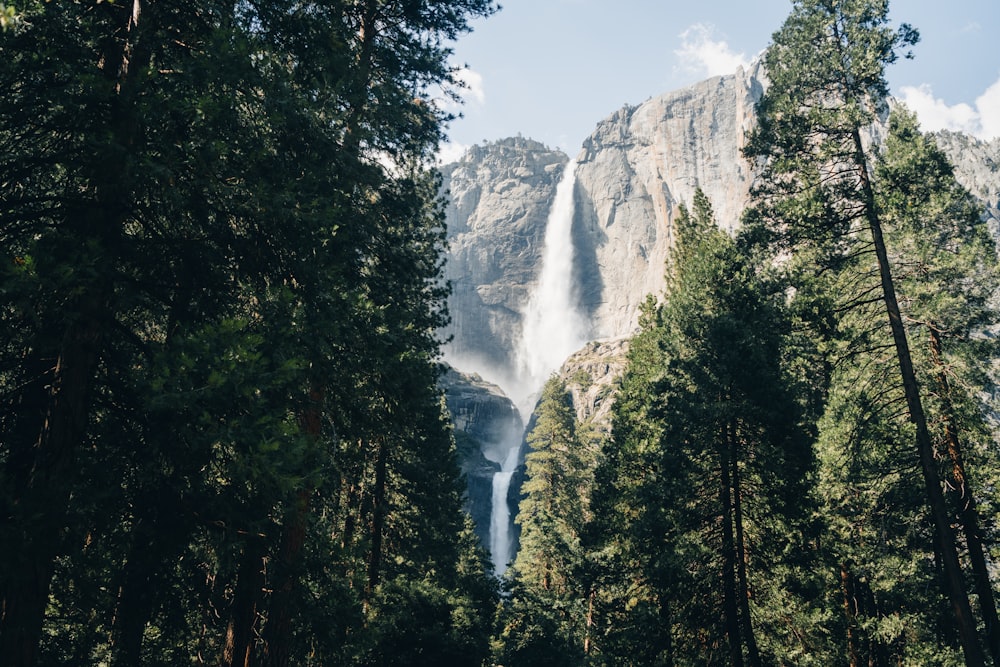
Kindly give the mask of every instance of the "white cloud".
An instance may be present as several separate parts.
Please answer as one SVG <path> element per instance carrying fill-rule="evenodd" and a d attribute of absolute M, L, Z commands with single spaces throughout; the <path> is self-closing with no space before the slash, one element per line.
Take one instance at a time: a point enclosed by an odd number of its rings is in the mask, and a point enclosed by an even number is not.
<path fill-rule="evenodd" d="M 456 142 L 449 142 L 440 146 L 437 156 L 437 163 L 440 165 L 447 164 L 458 161 L 466 152 L 470 147 L 469 145 Z"/>
<path fill-rule="evenodd" d="M 986 91 L 975 100 L 975 106 L 965 103 L 950 105 L 943 100 L 934 96 L 931 86 L 926 83 L 916 87 L 906 86 L 900 88 L 900 98 L 917 116 L 923 131 L 935 131 L 945 129 L 963 132 L 985 140 L 1000 137 L 1000 77 Z"/>
<path fill-rule="evenodd" d="M 479 105 L 485 104 L 485 91 L 483 78 L 481 74 L 469 68 L 461 68 L 456 74 L 456 79 L 463 84 L 464 88 L 461 91 L 461 97 L 467 102 L 472 101 Z"/>
<path fill-rule="evenodd" d="M 980 114 L 980 121 L 982 129 L 981 138 L 988 139 L 992 139 L 1000 136 L 1000 76 L 976 101 L 976 106 Z"/>
<path fill-rule="evenodd" d="M 713 39 L 715 29 L 712 25 L 699 23 L 691 26 L 679 35 L 682 41 L 680 48 L 673 51 L 680 61 L 677 69 L 702 76 L 711 76 L 733 74 L 739 66 L 748 67 L 749 63 L 744 53 L 735 53 L 725 41 Z"/>
<path fill-rule="evenodd" d="M 486 99 L 484 81 L 482 75 L 475 71 L 466 67 L 455 69 L 454 74 L 455 84 L 443 89 L 439 87 L 437 94 L 433 95 L 433 100 L 440 108 L 450 112 L 456 112 L 470 103 L 477 107 L 484 106 Z M 457 100 L 450 94 L 446 94 L 445 90 L 457 96 Z"/>

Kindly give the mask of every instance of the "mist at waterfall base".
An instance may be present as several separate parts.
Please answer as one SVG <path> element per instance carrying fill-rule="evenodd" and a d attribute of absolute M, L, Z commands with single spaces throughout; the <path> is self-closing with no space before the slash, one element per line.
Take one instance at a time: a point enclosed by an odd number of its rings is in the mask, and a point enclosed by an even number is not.
<path fill-rule="evenodd" d="M 589 324 L 578 308 L 578 296 L 573 281 L 574 251 L 572 231 L 575 208 L 574 201 L 576 161 L 569 161 L 559 182 L 546 224 L 539 276 L 521 311 L 521 333 L 515 353 L 516 377 L 498 383 L 520 412 L 523 424 L 527 424 L 543 385 L 552 373 L 556 372 L 567 358 L 588 340 Z M 503 574 L 512 558 L 513 536 L 510 508 L 507 499 L 512 477 L 521 460 L 522 433 L 512 434 L 502 447 L 483 452 L 487 459 L 500 465 L 500 470 L 493 475 L 490 535 L 490 551 L 495 573 L 499 576 Z M 486 377 L 494 374 L 487 368 L 467 368 Z"/>

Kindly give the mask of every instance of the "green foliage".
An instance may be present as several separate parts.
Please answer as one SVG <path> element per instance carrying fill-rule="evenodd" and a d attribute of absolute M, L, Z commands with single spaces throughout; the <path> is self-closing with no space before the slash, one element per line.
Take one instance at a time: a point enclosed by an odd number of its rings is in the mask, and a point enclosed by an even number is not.
<path fill-rule="evenodd" d="M 782 308 L 782 295 L 762 280 L 735 242 L 715 227 L 708 199 L 698 192 L 693 215 L 682 209 L 676 221 L 677 243 L 668 266 L 669 288 L 664 305 L 647 304 L 642 331 L 633 340 L 623 388 L 615 404 L 613 437 L 597 475 L 595 494 L 596 561 L 603 564 L 599 594 L 605 636 L 596 641 L 612 663 L 637 654 L 647 664 L 697 664 L 721 662 L 734 651 L 769 661 L 823 664 L 828 654 L 819 625 L 823 618 L 810 617 L 808 602 L 817 589 L 818 558 L 810 492 L 813 464 L 801 405 L 788 388 L 798 386 L 785 366 L 788 319 Z"/>
<path fill-rule="evenodd" d="M 991 356 L 987 346 L 971 344 L 971 333 L 993 317 L 988 302 L 995 292 L 994 255 L 969 197 L 955 184 L 944 156 L 917 131 L 913 119 L 895 112 L 889 119 L 889 135 L 880 154 L 870 136 L 871 125 L 887 117 L 885 68 L 919 37 L 911 27 L 890 28 L 885 0 L 799 0 L 764 58 L 771 84 L 758 105 L 759 125 L 749 136 L 746 153 L 762 170 L 746 217 L 747 237 L 780 266 L 802 326 L 816 341 L 803 349 L 823 380 L 809 403 L 812 414 L 822 413 L 817 448 L 820 463 L 819 488 L 832 531 L 824 549 L 840 571 L 845 648 L 853 661 L 908 661 L 950 664 L 960 659 L 959 646 L 968 665 L 984 664 L 962 569 L 961 539 L 954 534 L 955 517 L 940 489 L 949 476 L 936 452 L 937 443 L 955 440 L 956 413 L 979 413 L 979 407 L 951 390 L 940 360 L 928 348 L 939 347 L 941 330 L 954 332 L 955 350 L 979 348 L 978 365 Z M 964 545 L 975 570 L 975 529 Z M 988 584 L 980 606 L 986 613 L 995 608 Z M 995 660 L 1000 657 L 1000 636 L 989 632 Z M 968 509 L 961 509 L 958 525 L 968 524 Z M 989 579 L 981 563 L 975 579 Z"/>
<path fill-rule="evenodd" d="M 521 528 L 518 556 L 508 572 L 509 591 L 498 617 L 499 635 L 495 641 L 495 659 L 501 664 L 578 664 L 582 660 L 588 634 L 587 603 L 590 588 L 587 562 L 581 538 L 589 513 L 589 498 L 595 461 L 593 442 L 580 437 L 570 394 L 562 380 L 555 375 L 546 382 L 535 412 L 535 421 L 526 439 L 530 450 L 525 458 L 526 476 L 516 521 Z"/>
<path fill-rule="evenodd" d="M 434 88 L 454 86 L 447 44 L 496 7 L 487 0 L 432 2 L 235 3 L 200 1 L 146 3 L 64 2 L 18 4 L 24 20 L 0 35 L 5 58 L 0 63 L 0 181 L 14 184 L 0 204 L 0 539 L 23 546 L 0 555 L 0 587 L 5 606 L 0 651 L 14 664 L 177 664 L 196 659 L 231 664 L 349 663 L 373 644 L 410 637 L 441 659 L 459 654 L 476 665 L 487 655 L 487 624 L 496 596 L 461 514 L 455 448 L 436 387 L 438 344 L 433 332 L 446 321 L 442 280 L 443 212 L 430 162 L 448 115 L 433 100 Z"/>

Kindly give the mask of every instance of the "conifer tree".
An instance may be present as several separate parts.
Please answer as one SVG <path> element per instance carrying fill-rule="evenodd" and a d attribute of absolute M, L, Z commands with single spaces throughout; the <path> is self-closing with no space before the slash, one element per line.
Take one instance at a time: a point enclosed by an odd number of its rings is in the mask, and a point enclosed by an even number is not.
<path fill-rule="evenodd" d="M 527 437 L 529 451 L 525 458 L 526 470 L 517 520 L 521 528 L 518 554 L 510 571 L 511 596 L 499 618 L 503 627 L 499 638 L 501 661 L 519 664 L 578 664 L 583 658 L 586 640 L 588 590 L 583 580 L 584 562 L 581 536 L 589 508 L 593 455 L 577 435 L 576 415 L 564 381 L 553 375 L 545 384 L 535 412 L 535 420 Z"/>
<path fill-rule="evenodd" d="M 942 565 L 942 590 L 949 605 L 967 665 L 983 665 L 984 660 L 945 500 L 928 422 L 926 393 L 917 380 L 911 342 L 900 303 L 882 201 L 887 186 L 875 173 L 877 163 L 867 129 L 885 110 L 886 95 L 885 68 L 896 60 L 898 50 L 917 42 L 917 32 L 904 23 L 897 31 L 889 26 L 887 0 L 800 0 L 774 39 L 764 59 L 771 83 L 758 105 L 759 126 L 750 135 L 746 154 L 757 161 L 762 174 L 754 190 L 755 204 L 747 218 L 750 225 L 766 224 L 780 255 L 790 253 L 823 279 L 823 272 L 855 269 L 856 273 L 841 273 L 841 287 L 848 289 L 839 312 L 880 303 L 887 337 L 874 339 L 875 350 L 888 343 L 894 359 L 889 385 L 900 387 L 906 416 L 912 424 L 912 449 L 908 461 L 920 469 L 920 480 L 932 527 L 934 550 Z M 875 268 L 873 284 L 865 280 L 868 265 Z M 848 353 L 864 350 L 864 343 Z"/>
<path fill-rule="evenodd" d="M 440 272 L 444 220 L 428 165 L 447 116 L 431 99 L 430 85 L 453 85 L 446 44 L 495 7 L 486 0 L 443 2 L 133 2 L 25 2 L 23 20 L 0 34 L 5 58 L 0 68 L 0 181 L 13 185 L 0 201 L 0 487 L 0 537 L 22 548 L 5 551 L 0 562 L 0 652 L 6 664 L 106 661 L 115 664 L 173 664 L 214 655 L 224 664 L 289 664 L 310 653 L 329 663 L 362 655 L 366 625 L 384 582 L 434 573 L 412 599 L 444 600 L 448 614 L 491 600 L 469 569 L 476 558 L 464 540 L 451 439 L 435 388 L 437 343 L 433 333 L 445 320 Z M 452 647 L 472 645 L 451 625 L 429 633 Z"/>
<path fill-rule="evenodd" d="M 978 507 L 982 496 L 990 507 L 996 502 L 986 492 L 994 483 L 976 480 L 972 473 L 986 474 L 996 466 L 989 443 L 993 438 L 978 395 L 996 384 L 987 371 L 996 355 L 996 344 L 983 334 L 998 318 L 994 299 L 1000 285 L 996 246 L 983 220 L 980 208 L 968 191 L 955 181 L 951 164 L 932 138 L 920 132 L 914 115 L 900 107 L 889 116 L 887 137 L 876 170 L 876 177 L 885 184 L 879 202 L 889 230 L 907 328 L 916 343 L 915 362 L 923 386 L 928 388 L 928 410 L 932 431 L 950 463 L 945 470 L 946 488 L 961 527 L 959 540 L 964 541 L 978 605 L 984 621 L 988 649 L 995 663 L 1000 659 L 1000 630 L 989 569 L 987 545 L 993 540 L 984 532 Z M 965 461 L 967 454 L 975 464 L 970 470 Z"/>
<path fill-rule="evenodd" d="M 631 543 L 627 553 L 639 562 L 636 571 L 648 612 L 633 604 L 633 612 L 659 620 L 653 631 L 640 620 L 629 634 L 645 649 L 645 662 L 677 664 L 719 663 L 757 665 L 807 656 L 821 665 L 825 655 L 819 633 L 804 621 L 804 591 L 811 589 L 807 565 L 816 548 L 811 536 L 809 492 L 812 467 L 808 436 L 801 423 L 802 406 L 790 390 L 796 385 L 786 373 L 783 344 L 786 322 L 779 295 L 769 292 L 731 238 L 716 228 L 707 199 L 698 192 L 692 216 L 684 209 L 676 219 L 676 244 L 668 268 L 668 292 L 649 331 L 657 346 L 641 345 L 642 357 L 633 356 L 615 412 L 614 432 L 606 464 L 621 468 L 599 470 L 601 482 L 610 475 L 613 486 L 627 494 L 600 509 L 606 540 Z M 788 614 L 798 613 L 796 633 L 787 633 Z"/>

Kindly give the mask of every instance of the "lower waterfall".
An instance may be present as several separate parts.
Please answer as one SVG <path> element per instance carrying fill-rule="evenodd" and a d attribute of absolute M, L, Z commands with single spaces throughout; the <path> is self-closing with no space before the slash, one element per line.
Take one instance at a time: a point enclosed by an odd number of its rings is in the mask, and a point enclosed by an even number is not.
<path fill-rule="evenodd" d="M 503 574 L 513 556 L 512 550 L 513 542 L 510 528 L 511 522 L 510 509 L 507 499 L 512 478 L 519 462 L 520 450 L 520 437 L 510 449 L 501 464 L 501 470 L 495 473 L 493 477 L 490 535 L 490 550 L 495 573 L 499 576 Z"/>
<path fill-rule="evenodd" d="M 539 276 L 521 312 L 522 329 L 516 352 L 518 383 L 509 393 L 527 426 L 536 400 L 549 376 L 558 370 L 568 356 L 577 350 L 588 340 L 589 326 L 586 317 L 581 314 L 578 305 L 578 295 L 573 281 L 574 251 L 572 231 L 575 208 L 574 201 L 576 161 L 572 159 L 566 166 L 559 182 L 546 224 Z M 522 437 L 510 443 L 510 448 L 500 456 L 501 469 L 493 476 L 490 536 L 491 556 L 495 573 L 500 577 L 513 557 L 512 521 L 507 498 L 511 479 L 520 461 Z"/>

